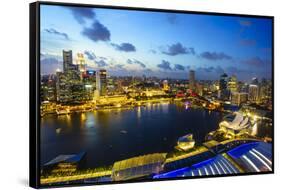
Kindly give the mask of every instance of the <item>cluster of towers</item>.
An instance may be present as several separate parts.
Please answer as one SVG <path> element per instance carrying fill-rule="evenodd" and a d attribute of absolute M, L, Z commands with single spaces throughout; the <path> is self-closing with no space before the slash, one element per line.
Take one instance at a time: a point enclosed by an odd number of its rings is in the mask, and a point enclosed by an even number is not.
<path fill-rule="evenodd" d="M 251 82 L 249 84 L 238 81 L 236 76 L 234 75 L 230 76 L 230 77 L 225 73 L 221 75 L 217 83 L 218 88 L 214 91 L 217 91 L 217 98 L 224 101 L 230 101 L 234 104 L 239 105 L 242 103 L 248 102 L 253 103 L 262 103 L 271 99 L 271 84 L 269 80 L 263 79 L 260 83 L 257 78 L 253 78 Z M 199 93 L 200 89 L 200 84 L 196 82 L 195 75 L 195 71 L 190 69 L 189 74 L 189 89 L 190 91 Z"/>
<path fill-rule="evenodd" d="M 63 71 L 56 71 L 56 101 L 60 103 L 79 103 L 92 100 L 94 99 L 92 98 L 106 95 L 106 83 L 107 73 L 104 69 L 97 71 L 91 70 L 87 70 L 86 62 L 83 54 L 78 52 L 76 60 L 76 64 L 73 63 L 73 56 L 71 50 L 67 51 L 63 50 Z"/>

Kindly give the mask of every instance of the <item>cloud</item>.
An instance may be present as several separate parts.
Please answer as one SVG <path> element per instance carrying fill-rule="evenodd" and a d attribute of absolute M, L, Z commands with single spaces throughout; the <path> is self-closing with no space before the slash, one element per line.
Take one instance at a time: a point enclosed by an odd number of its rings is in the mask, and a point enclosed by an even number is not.
<path fill-rule="evenodd" d="M 143 68 L 146 68 L 146 65 L 142 62 L 138 60 L 134 59 L 127 59 L 127 63 L 130 64 L 135 64 L 139 65 Z"/>
<path fill-rule="evenodd" d="M 95 62 L 98 66 L 99 67 L 104 67 L 110 65 L 103 60 L 95 60 Z"/>
<path fill-rule="evenodd" d="M 55 58 L 45 58 L 41 60 L 41 64 L 53 65 L 57 65 L 61 63 Z"/>
<path fill-rule="evenodd" d="M 200 57 L 213 61 L 222 60 L 231 60 L 232 58 L 232 57 L 222 52 L 206 52 L 208 51 L 202 53 L 201 52 Z"/>
<path fill-rule="evenodd" d="M 170 62 L 166 61 L 167 60 L 162 60 L 161 64 L 158 64 L 157 67 L 164 70 L 172 70 L 171 65 L 170 67 Z"/>
<path fill-rule="evenodd" d="M 252 24 L 252 22 L 247 20 L 239 20 L 239 24 L 244 27 L 250 27 Z"/>
<path fill-rule="evenodd" d="M 84 53 L 87 57 L 88 60 L 93 61 L 89 63 L 94 63 L 99 67 L 105 67 L 110 65 L 109 60 L 105 57 L 95 55 L 95 53 L 91 51 L 85 50 Z"/>
<path fill-rule="evenodd" d="M 255 57 L 248 59 L 241 62 L 243 63 L 254 66 L 264 66 L 266 65 L 270 66 L 271 64 L 272 63 L 268 60 L 264 60 L 259 57 Z"/>
<path fill-rule="evenodd" d="M 197 68 L 197 72 L 211 73 L 211 72 L 215 71 L 215 68 L 211 66 L 212 67 L 201 67 Z"/>
<path fill-rule="evenodd" d="M 194 56 L 195 52 L 194 48 L 189 48 L 185 47 L 180 43 L 175 43 L 177 44 L 173 44 L 169 46 L 168 47 L 167 49 L 162 51 L 162 53 L 167 55 L 174 56 L 182 54 L 193 54 Z"/>
<path fill-rule="evenodd" d="M 90 26 L 92 27 L 85 27 L 82 32 L 82 36 L 83 35 L 95 42 L 102 41 L 110 41 L 110 32 L 104 25 L 97 21 L 96 21 Z"/>
<path fill-rule="evenodd" d="M 226 68 L 227 73 L 234 75 L 233 74 L 241 73 L 243 71 L 237 68 L 238 67 L 231 66 Z"/>
<path fill-rule="evenodd" d="M 95 54 L 92 52 L 85 50 L 84 53 L 87 57 L 89 60 L 95 60 L 97 58 Z"/>
<path fill-rule="evenodd" d="M 78 23 L 83 24 L 85 23 L 85 19 L 91 19 L 95 18 L 95 14 L 94 10 L 90 8 L 78 7 L 67 7 L 67 9 L 69 9 L 72 13 L 74 17 L 77 21 Z"/>
<path fill-rule="evenodd" d="M 211 66 L 212 67 L 209 67 L 205 68 L 205 72 L 213 72 L 215 68 Z"/>
<path fill-rule="evenodd" d="M 44 58 L 40 60 L 41 70 L 42 74 L 48 74 L 55 73 L 57 69 L 63 70 L 62 65 L 63 65 L 62 62 L 57 59 L 52 57 L 47 57 L 49 58 Z"/>
<path fill-rule="evenodd" d="M 175 70 L 180 70 L 181 71 L 185 70 L 185 67 L 184 66 L 179 64 L 175 64 L 174 67 Z"/>
<path fill-rule="evenodd" d="M 119 51 L 130 52 L 135 52 L 136 50 L 136 48 L 133 44 L 129 43 L 122 43 L 119 45 L 120 44 L 111 43 L 111 44 L 115 49 Z"/>
<path fill-rule="evenodd" d="M 214 67 L 214 71 L 219 74 L 221 74 L 225 72 L 224 69 L 219 66 L 218 65 L 215 69 Z"/>
<path fill-rule="evenodd" d="M 54 34 L 62 37 L 67 40 L 69 40 L 69 38 L 68 34 L 61 32 L 60 32 L 53 28 L 49 28 L 51 29 L 44 29 L 44 31 L 50 34 Z"/>

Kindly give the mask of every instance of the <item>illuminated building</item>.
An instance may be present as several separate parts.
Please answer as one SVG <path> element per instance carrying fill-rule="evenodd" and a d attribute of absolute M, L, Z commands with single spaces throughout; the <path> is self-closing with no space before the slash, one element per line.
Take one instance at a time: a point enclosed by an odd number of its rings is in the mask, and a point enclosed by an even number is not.
<path fill-rule="evenodd" d="M 82 78 L 85 89 L 85 93 L 86 99 L 91 100 L 92 100 L 94 96 L 94 92 L 96 88 L 96 71 L 92 70 L 87 70 L 87 71 L 83 73 Z"/>
<path fill-rule="evenodd" d="M 264 103 L 269 103 L 271 102 L 272 92 L 272 86 L 271 81 L 267 81 L 266 79 L 262 79 L 259 90 L 259 100 L 263 102 Z"/>
<path fill-rule="evenodd" d="M 63 71 L 66 72 L 71 68 L 73 63 L 72 56 L 72 50 L 66 51 L 67 50 L 63 50 Z"/>
<path fill-rule="evenodd" d="M 100 91 L 100 95 L 102 96 L 106 95 L 107 91 L 107 71 L 103 69 L 99 71 L 99 75 Z"/>
<path fill-rule="evenodd" d="M 87 84 L 87 86 L 86 87 L 83 83 L 83 76 L 79 69 L 79 65 L 74 65 L 72 62 L 72 52 L 71 50 L 67 51 L 63 50 L 63 68 L 64 68 L 63 72 L 58 71 L 56 74 L 57 79 L 56 84 L 56 93 L 57 99 L 56 97 L 57 102 L 65 104 L 72 103 L 77 103 L 79 104 L 91 99 L 92 95 L 89 95 L 88 87 L 93 84 Z M 83 61 L 82 57 L 81 59 L 82 63 Z M 80 53 L 79 56 L 81 57 Z"/>
<path fill-rule="evenodd" d="M 154 90 L 153 89 L 149 90 L 148 89 L 144 91 L 142 91 L 143 96 L 144 95 L 150 97 L 154 96 L 158 96 L 165 95 L 165 94 L 166 93 L 161 90 L 156 90 L 158 89 Z"/>
<path fill-rule="evenodd" d="M 71 93 L 70 84 L 68 82 L 67 77 L 64 73 L 60 72 L 58 72 L 56 73 L 57 79 L 56 83 L 57 99 L 56 97 L 57 102 L 62 103 L 66 103 L 70 101 L 71 99 Z"/>
<path fill-rule="evenodd" d="M 230 93 L 237 92 L 237 79 L 235 75 L 234 75 L 230 77 L 229 76 L 228 84 L 227 82 L 227 87 L 230 92 Z"/>
<path fill-rule="evenodd" d="M 219 92 L 218 97 L 223 100 L 228 100 L 229 98 L 229 92 L 227 88 L 227 81 L 228 75 L 225 73 L 220 76 L 219 87 Z"/>
<path fill-rule="evenodd" d="M 152 174 L 156 174 L 160 173 L 163 169 L 163 165 L 165 161 L 166 155 L 166 153 L 153 153 L 155 154 L 151 154 L 132 158 L 120 161 L 114 163 L 112 170 L 112 180 L 115 181 L 119 181 L 133 179 L 141 178 L 146 176 L 150 176 Z"/>
<path fill-rule="evenodd" d="M 246 133 L 248 133 L 250 130 L 251 125 L 250 120 L 248 117 L 244 116 L 241 113 L 237 112 L 232 113 L 234 114 L 230 114 L 226 116 L 225 116 L 223 121 L 219 123 L 219 130 L 223 131 L 227 134 L 232 136 L 239 135 Z"/>
<path fill-rule="evenodd" d="M 189 73 L 189 89 L 193 91 L 194 91 L 196 86 L 195 75 L 195 71 L 194 70 L 190 70 Z"/>
<path fill-rule="evenodd" d="M 259 90 L 258 85 L 252 84 L 250 84 L 249 87 L 249 97 L 248 97 L 251 102 L 256 103 L 258 101 L 259 95 Z"/>
<path fill-rule="evenodd" d="M 168 82 L 169 81 L 165 80 L 163 82 L 163 90 L 165 91 L 169 91 L 170 87 L 169 88 Z"/>
<path fill-rule="evenodd" d="M 184 150 L 185 151 L 190 149 L 194 147 L 195 143 L 195 139 L 194 141 L 193 136 L 192 134 L 188 134 L 184 136 L 179 138 L 177 142 L 177 148 L 181 150 Z"/>
<path fill-rule="evenodd" d="M 231 103 L 237 105 L 241 105 L 243 103 L 247 102 L 248 98 L 248 93 L 240 92 L 232 92 L 231 95 Z"/>
<path fill-rule="evenodd" d="M 101 86 L 100 73 L 98 72 L 96 72 L 96 84 L 95 97 L 98 98 L 100 96 Z"/>
<path fill-rule="evenodd" d="M 95 97 L 104 96 L 107 94 L 107 74 L 106 70 L 103 69 L 98 72 L 96 72 L 96 91 L 98 92 L 95 92 Z"/>
<path fill-rule="evenodd" d="M 81 53 L 77 53 L 76 64 L 77 62 L 78 67 L 80 72 L 82 73 L 86 71 L 86 62 L 83 54 Z"/>
<path fill-rule="evenodd" d="M 168 179 L 182 177 L 206 176 L 215 175 L 220 175 L 233 174 L 255 172 L 261 172 L 272 171 L 272 156 L 271 152 L 272 148 L 272 144 L 260 141 L 250 140 L 231 140 L 229 141 L 225 141 L 221 143 L 214 144 L 215 147 L 221 147 L 218 151 L 214 151 L 213 152 L 214 148 L 204 150 L 195 155 L 184 157 L 178 160 L 168 161 L 166 159 L 165 170 L 160 174 L 153 176 L 154 179 Z M 214 153 L 216 154 L 214 157 Z"/>
<path fill-rule="evenodd" d="M 127 96 L 125 95 L 116 95 L 112 96 L 103 96 L 98 99 L 97 103 L 100 104 L 113 104 L 117 105 L 119 104 L 126 103 L 127 99 Z"/>
<path fill-rule="evenodd" d="M 203 92 L 204 88 L 203 90 L 203 85 L 199 83 L 197 83 L 196 86 L 196 93 L 197 91 L 198 95 L 203 96 Z"/>
<path fill-rule="evenodd" d="M 41 87 L 40 85 L 41 91 L 40 90 L 41 95 L 41 99 L 42 101 L 46 101 L 55 102 L 56 100 L 56 75 L 46 75 L 41 77 Z"/>

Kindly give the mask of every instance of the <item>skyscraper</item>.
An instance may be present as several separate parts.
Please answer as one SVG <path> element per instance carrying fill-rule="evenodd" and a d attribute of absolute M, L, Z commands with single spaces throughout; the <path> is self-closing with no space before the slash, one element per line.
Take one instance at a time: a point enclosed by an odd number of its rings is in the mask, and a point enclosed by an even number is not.
<path fill-rule="evenodd" d="M 228 75 L 225 73 L 220 76 L 219 87 L 219 98 L 223 100 L 228 100 L 229 98 L 229 92 L 227 88 L 227 84 L 228 80 L 227 82 Z"/>
<path fill-rule="evenodd" d="M 72 50 L 66 51 L 67 50 L 63 50 L 63 71 L 66 72 L 68 71 L 73 64 L 72 55 Z"/>
<path fill-rule="evenodd" d="M 80 72 L 82 73 L 86 71 L 86 63 L 83 53 L 77 53 L 76 64 L 77 62 L 78 67 Z"/>
<path fill-rule="evenodd" d="M 256 103 L 258 101 L 259 93 L 258 85 L 252 84 L 250 84 L 249 87 L 249 100 L 254 103 Z"/>
<path fill-rule="evenodd" d="M 255 77 L 251 79 L 253 80 L 252 81 L 250 85 L 249 86 L 249 100 L 254 103 L 256 103 L 259 99 L 259 83 L 257 78 Z"/>
<path fill-rule="evenodd" d="M 240 92 L 233 92 L 231 95 L 231 103 L 239 106 L 240 105 L 243 103 L 247 102 L 248 97 L 248 93 Z"/>
<path fill-rule="evenodd" d="M 103 69 L 101 70 L 100 71 L 96 73 L 96 89 L 99 93 L 99 95 L 104 96 L 106 95 L 107 85 L 107 74 L 106 70 Z"/>
<path fill-rule="evenodd" d="M 195 71 L 194 70 L 190 70 L 189 73 L 189 89 L 193 91 L 195 90 L 196 83 L 195 78 Z"/>
<path fill-rule="evenodd" d="M 107 71 L 103 69 L 99 71 L 100 80 L 101 86 L 101 90 L 100 92 L 102 92 L 99 94 L 103 96 L 106 95 L 107 89 Z"/>
<path fill-rule="evenodd" d="M 235 75 L 234 75 L 230 77 L 229 77 L 227 85 L 227 87 L 230 92 L 230 93 L 237 92 L 237 87 L 238 87 L 237 83 L 237 79 Z"/>

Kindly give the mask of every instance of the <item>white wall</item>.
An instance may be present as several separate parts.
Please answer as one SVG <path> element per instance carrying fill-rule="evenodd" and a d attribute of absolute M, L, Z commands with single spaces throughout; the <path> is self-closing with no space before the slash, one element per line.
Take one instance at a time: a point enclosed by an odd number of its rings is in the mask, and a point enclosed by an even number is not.
<path fill-rule="evenodd" d="M 28 1 L 20 0 L 2 0 L 0 7 L 0 34 L 0 85 L 0 113 L 0 189 L 28 189 L 28 95 L 28 41 L 29 43 L 28 32 L 29 23 L 28 16 Z M 118 0 L 84 0 L 83 3 L 94 4 L 98 4 L 157 8 L 176 9 L 219 12 L 252 14 L 265 15 L 271 15 L 275 16 L 275 89 L 275 117 L 275 156 L 275 164 L 276 174 L 272 175 L 266 175 L 235 177 L 200 179 L 173 181 L 133 184 L 97 186 L 94 189 L 105 190 L 112 190 L 116 189 L 129 190 L 162 190 L 185 189 L 216 189 L 275 189 L 279 189 L 281 184 L 280 167 L 280 123 L 280 111 L 278 107 L 281 106 L 279 97 L 281 96 L 279 81 L 281 81 L 280 56 L 281 12 L 278 0 Z M 78 0 L 70 0 L 67 2 L 82 2 Z M 93 189 L 93 187 L 84 187 L 84 189 Z M 71 189 L 81 189 L 79 187 Z"/>

